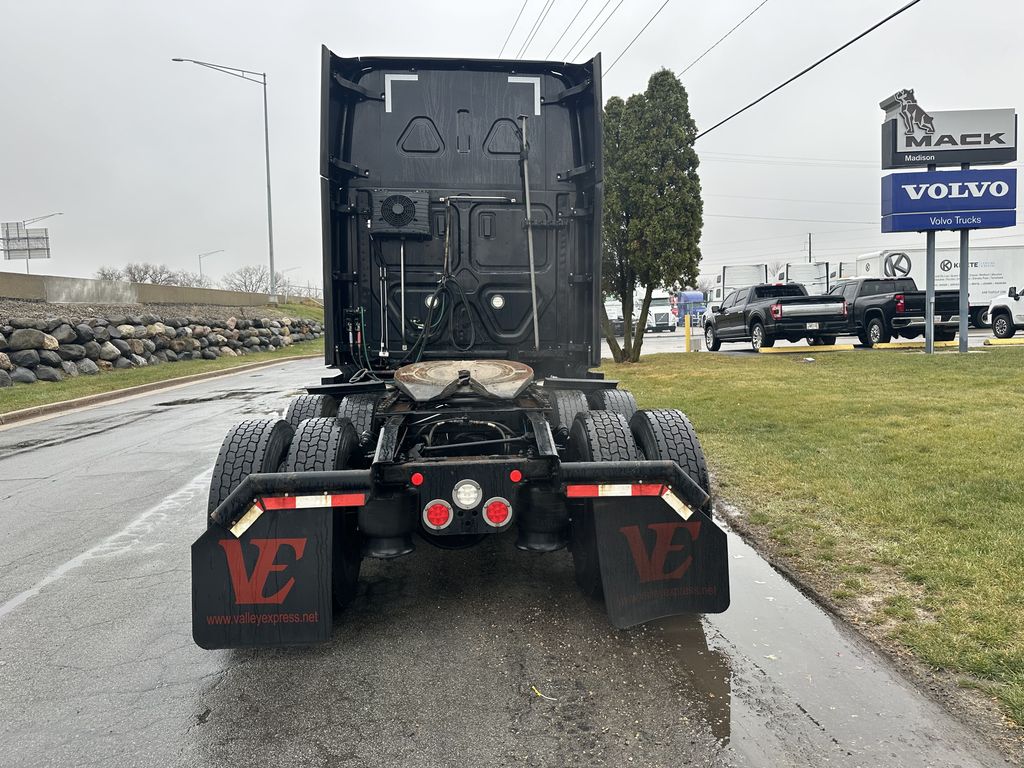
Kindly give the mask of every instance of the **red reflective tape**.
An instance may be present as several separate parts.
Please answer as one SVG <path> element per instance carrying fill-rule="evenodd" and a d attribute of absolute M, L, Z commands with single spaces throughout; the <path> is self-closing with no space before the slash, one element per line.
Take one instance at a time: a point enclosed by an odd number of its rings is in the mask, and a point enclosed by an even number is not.
<path fill-rule="evenodd" d="M 665 487 L 661 484 L 645 484 L 632 484 L 632 496 L 662 496 Z"/>
<path fill-rule="evenodd" d="M 264 509 L 271 510 L 292 509 L 296 508 L 296 497 L 265 497 L 261 499 Z"/>
<path fill-rule="evenodd" d="M 597 497 L 599 494 L 599 485 L 568 485 L 566 488 L 566 496 L 570 498 L 582 498 Z"/>
<path fill-rule="evenodd" d="M 366 504 L 366 494 L 362 493 L 346 493 L 344 494 L 335 494 L 331 496 L 331 503 L 333 507 L 360 506 Z"/>

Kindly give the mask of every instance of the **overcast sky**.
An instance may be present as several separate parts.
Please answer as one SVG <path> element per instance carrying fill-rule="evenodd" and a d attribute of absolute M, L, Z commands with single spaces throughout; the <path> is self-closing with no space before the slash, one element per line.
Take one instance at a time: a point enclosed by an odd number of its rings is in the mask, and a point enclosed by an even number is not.
<path fill-rule="evenodd" d="M 276 264 L 298 282 L 320 282 L 320 215 L 318 173 L 320 44 L 342 55 L 497 57 L 522 2 L 301 2 L 0 0 L 4 39 L 0 46 L 0 221 L 12 221 L 62 210 L 66 215 L 49 220 L 54 259 L 31 264 L 35 273 L 91 276 L 99 265 L 145 260 L 196 271 L 198 252 L 226 249 L 203 263 L 215 278 L 244 264 L 264 262 L 267 250 L 261 87 L 170 58 L 189 57 L 268 73 Z M 815 256 L 832 261 L 874 249 L 919 243 L 924 236 L 878 234 L 880 100 L 902 88 L 913 88 L 925 110 L 1024 107 L 1024 3 L 1019 0 L 925 0 L 765 102 L 697 142 L 705 197 L 704 262 L 708 272 L 722 264 L 805 259 L 807 232 L 814 232 Z M 708 127 L 896 9 L 905 0 L 769 0 L 745 24 L 683 76 L 698 128 Z M 761 0 L 671 1 L 604 81 L 605 97 L 642 91 L 651 72 L 663 66 L 680 72 Z M 590 0 L 549 58 L 561 60 L 592 18 L 615 13 L 590 43 L 569 57 L 579 62 L 601 51 L 607 68 L 663 0 Z M 544 59 L 584 1 L 555 0 L 525 56 Z M 515 56 L 547 0 L 529 0 L 504 55 Z M 976 234 L 992 244 L 1024 244 L 1024 232 L 1019 227 Z M 23 272 L 24 262 L 5 262 L 0 269 Z M 940 234 L 939 245 L 955 243 L 955 234 Z"/>

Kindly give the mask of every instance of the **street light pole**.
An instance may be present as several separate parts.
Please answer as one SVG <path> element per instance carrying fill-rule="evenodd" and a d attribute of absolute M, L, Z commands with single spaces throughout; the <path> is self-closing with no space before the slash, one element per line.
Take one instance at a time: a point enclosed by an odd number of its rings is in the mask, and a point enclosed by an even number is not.
<path fill-rule="evenodd" d="M 203 258 L 207 257 L 214 254 L 224 252 L 224 249 L 219 249 L 208 252 L 198 254 L 199 266 L 199 273 L 200 279 L 202 282 L 203 274 L 203 269 L 202 262 Z"/>
<path fill-rule="evenodd" d="M 267 76 L 265 72 L 261 73 L 191 59 L 179 58 L 172 58 L 173 62 L 187 62 L 208 68 L 252 82 L 260 83 L 263 89 L 264 123 L 267 199 L 268 237 L 268 242 L 270 277 L 270 304 L 277 304 L 277 285 L 274 261 L 274 252 L 272 214 L 272 204 L 269 145 L 269 123 L 267 93 Z"/>

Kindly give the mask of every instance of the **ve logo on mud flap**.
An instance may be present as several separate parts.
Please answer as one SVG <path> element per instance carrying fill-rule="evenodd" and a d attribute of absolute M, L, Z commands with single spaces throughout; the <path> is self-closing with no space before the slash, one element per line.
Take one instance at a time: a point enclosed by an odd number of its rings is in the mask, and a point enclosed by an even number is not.
<path fill-rule="evenodd" d="M 649 553 L 639 526 L 621 527 L 620 531 L 627 540 L 636 568 L 641 583 L 681 579 L 693 563 L 692 551 L 676 566 L 671 571 L 667 570 L 669 555 L 691 548 L 698 538 L 701 525 L 700 521 L 685 522 L 657 523 L 647 525 L 647 530 L 652 531 L 655 537 L 653 548 Z M 686 529 L 689 535 L 688 541 L 676 541 L 676 534 L 681 529 Z"/>
<path fill-rule="evenodd" d="M 295 579 L 291 578 L 273 595 L 264 595 L 266 583 L 271 573 L 284 571 L 289 565 L 275 562 L 281 547 L 290 547 L 294 552 L 296 562 L 302 558 L 307 542 L 307 538 L 279 538 L 275 539 L 252 539 L 251 543 L 257 547 L 259 552 L 251 574 L 247 571 L 241 547 L 241 542 L 235 539 L 225 539 L 218 542 L 226 554 L 236 605 L 282 604 L 295 583 Z"/>

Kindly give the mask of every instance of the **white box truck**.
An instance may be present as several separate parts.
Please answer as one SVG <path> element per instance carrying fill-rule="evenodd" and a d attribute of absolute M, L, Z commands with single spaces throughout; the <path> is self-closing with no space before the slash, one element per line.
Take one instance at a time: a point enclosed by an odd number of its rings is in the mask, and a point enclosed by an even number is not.
<path fill-rule="evenodd" d="M 969 277 L 969 300 L 971 323 L 976 327 L 986 327 L 989 322 L 987 316 L 990 302 L 997 297 L 1006 296 L 1011 286 L 1024 286 L 1024 246 L 979 246 L 970 248 Z M 921 291 L 926 289 L 926 253 L 924 248 L 912 249 L 896 249 L 864 254 L 857 259 L 857 275 L 872 277 L 912 277 Z M 935 290 L 960 290 L 959 247 L 936 248 Z"/>
<path fill-rule="evenodd" d="M 731 265 L 722 267 L 721 272 L 715 276 L 715 284 L 712 290 L 709 304 L 720 304 L 725 297 L 732 291 L 758 284 L 769 282 L 769 269 L 767 264 L 753 264 L 749 265 Z"/>
<path fill-rule="evenodd" d="M 785 264 L 776 275 L 777 280 L 781 282 L 793 282 L 803 284 L 809 295 L 818 295 L 828 293 L 830 286 L 830 266 L 828 262 L 796 262 Z"/>

